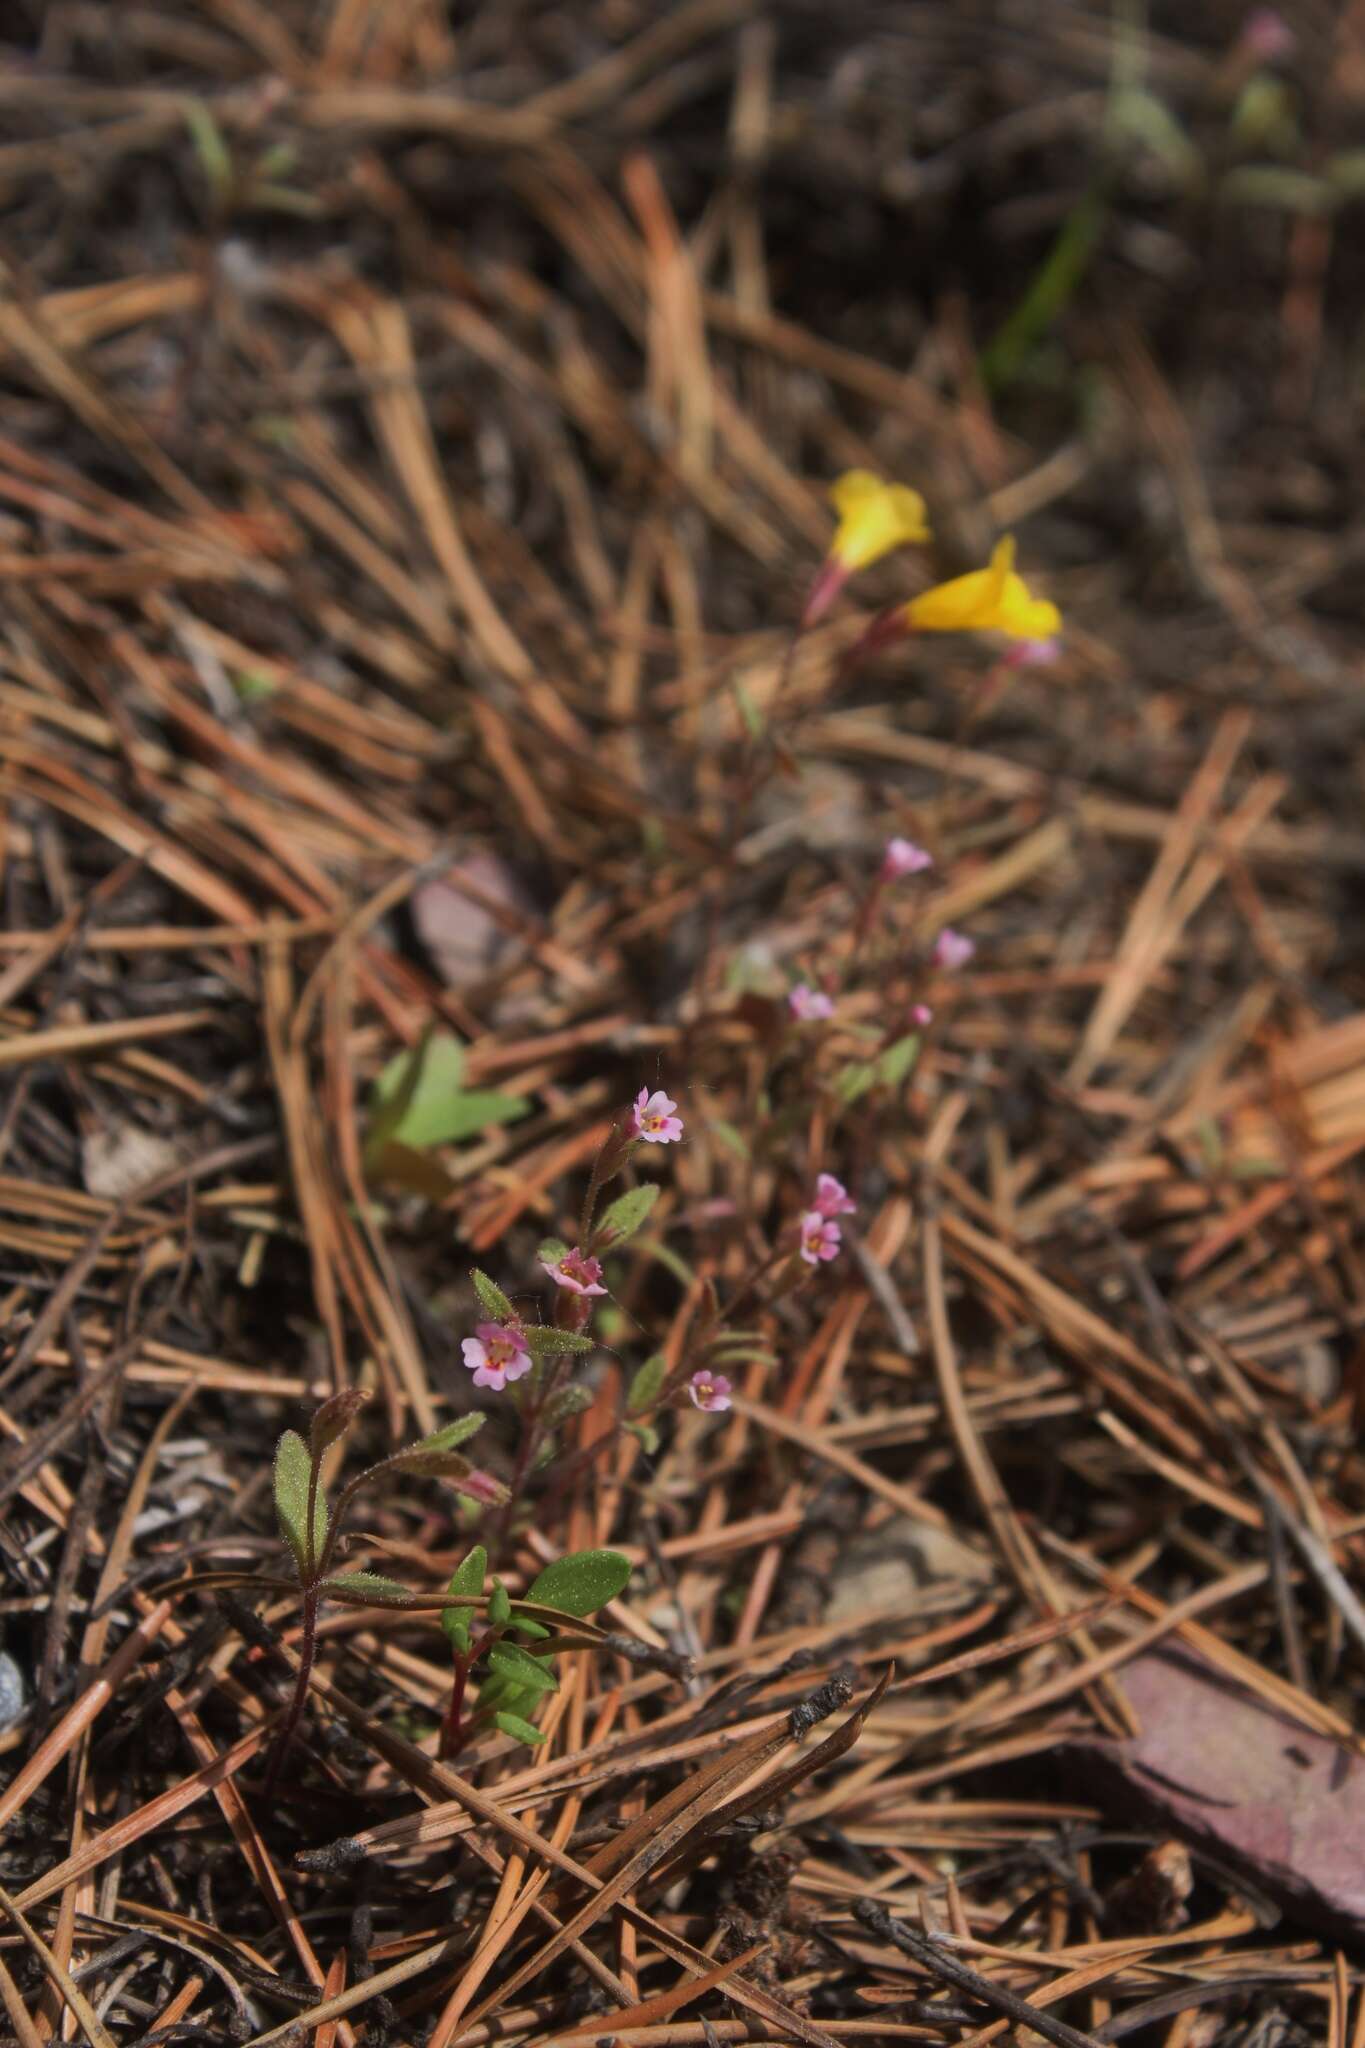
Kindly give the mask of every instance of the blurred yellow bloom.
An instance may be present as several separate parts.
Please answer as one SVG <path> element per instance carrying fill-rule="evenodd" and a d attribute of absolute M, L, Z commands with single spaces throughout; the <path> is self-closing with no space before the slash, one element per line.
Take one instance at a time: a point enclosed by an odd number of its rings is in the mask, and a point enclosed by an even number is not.
<path fill-rule="evenodd" d="M 867 470 L 852 470 L 837 479 L 828 496 L 840 520 L 829 552 L 850 575 L 864 569 L 902 544 L 927 542 L 931 538 L 924 502 L 918 493 L 906 486 L 886 483 Z"/>
<path fill-rule="evenodd" d="M 871 565 L 897 547 L 909 543 L 927 542 L 931 537 L 923 499 L 909 487 L 886 483 L 868 470 L 851 470 L 836 480 L 828 495 L 840 519 L 830 549 L 806 601 L 802 624 L 808 627 L 824 614 L 848 578 Z"/>
<path fill-rule="evenodd" d="M 899 609 L 905 628 L 915 631 L 996 631 L 1017 640 L 1046 641 L 1060 629 L 1060 613 L 1051 602 L 1033 597 L 1023 579 L 1014 571 L 1015 541 L 1008 535 L 997 544 L 988 567 L 932 587 Z"/>

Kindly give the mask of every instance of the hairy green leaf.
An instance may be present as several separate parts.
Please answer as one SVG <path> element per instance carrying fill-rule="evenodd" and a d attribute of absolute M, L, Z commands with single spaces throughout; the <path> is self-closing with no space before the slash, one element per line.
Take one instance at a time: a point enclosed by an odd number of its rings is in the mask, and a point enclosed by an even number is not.
<path fill-rule="evenodd" d="M 610 1204 L 602 1217 L 599 1231 L 613 1247 L 627 1239 L 641 1228 L 649 1216 L 658 1198 L 660 1191 L 658 1184 L 648 1183 L 628 1191 Z"/>
<path fill-rule="evenodd" d="M 367 1571 L 357 1571 L 327 1578 L 322 1584 L 322 1590 L 330 1596 L 387 1606 L 408 1602 L 412 1596 L 408 1588 L 388 1577 Z"/>
<path fill-rule="evenodd" d="M 591 1406 L 595 1397 L 592 1388 L 580 1384 L 574 1384 L 560 1389 L 548 1402 L 543 1412 L 543 1419 L 546 1427 L 557 1427 L 573 1416 L 583 1412 Z"/>
<path fill-rule="evenodd" d="M 545 1692 L 558 1690 L 558 1682 L 548 1664 L 506 1639 L 498 1642 L 489 1653 L 488 1660 L 490 1667 L 518 1687 Z"/>
<path fill-rule="evenodd" d="M 546 1740 L 545 1733 L 517 1714 L 503 1710 L 495 1713 L 493 1717 L 494 1726 L 501 1732 L 529 1744 L 538 1744 Z"/>
<path fill-rule="evenodd" d="M 545 1568 L 527 1591 L 527 1600 L 579 1617 L 590 1615 L 622 1592 L 629 1580 L 631 1571 L 629 1560 L 621 1554 L 608 1549 L 592 1549 L 563 1557 Z"/>
<path fill-rule="evenodd" d="M 633 1376 L 627 1398 L 627 1409 L 630 1414 L 636 1414 L 650 1407 L 657 1399 L 667 1374 L 667 1360 L 661 1352 L 645 1361 Z"/>
<path fill-rule="evenodd" d="M 475 1599 L 482 1595 L 487 1565 L 487 1551 L 481 1544 L 471 1550 L 452 1574 L 445 1591 L 451 1595 Z M 470 1648 L 470 1609 L 446 1608 L 441 1611 L 440 1618 L 442 1628 L 455 1647 L 463 1653 Z"/>
<path fill-rule="evenodd" d="M 564 1354 L 584 1354 L 596 1348 L 596 1340 L 588 1334 L 539 1325 L 530 1327 L 526 1331 L 527 1345 L 533 1357 L 538 1358 Z"/>
<path fill-rule="evenodd" d="M 319 1491 L 315 1501 L 311 1552 L 307 1531 L 308 1499 L 312 1462 L 308 1447 L 297 1431 L 285 1431 L 278 1441 L 274 1465 L 274 1496 L 281 1532 L 294 1557 L 301 1579 L 308 1576 L 311 1564 L 321 1555 L 326 1539 L 328 1524 L 327 1509 Z"/>
<path fill-rule="evenodd" d="M 489 1317 L 501 1323 L 517 1326 L 518 1318 L 514 1306 L 506 1294 L 482 1271 L 475 1269 L 471 1275 L 472 1283 L 480 1303 Z"/>

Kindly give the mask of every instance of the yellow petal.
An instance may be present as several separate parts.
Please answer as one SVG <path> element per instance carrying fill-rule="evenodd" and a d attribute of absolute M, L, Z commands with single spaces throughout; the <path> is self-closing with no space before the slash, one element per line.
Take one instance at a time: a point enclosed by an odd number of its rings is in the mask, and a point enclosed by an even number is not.
<path fill-rule="evenodd" d="M 917 631 L 952 631 L 975 630 L 998 631 L 1019 639 L 1047 639 L 1057 631 L 1061 621 L 1055 605 L 1032 597 L 1023 579 L 1013 569 L 1015 546 L 1013 536 L 1005 536 L 996 546 L 989 566 L 929 589 L 903 608 L 907 624 Z"/>
<path fill-rule="evenodd" d="M 924 503 L 919 494 L 902 485 L 887 484 L 867 470 L 853 470 L 840 477 L 830 490 L 830 499 L 841 518 L 829 552 L 850 575 L 867 567 L 898 546 L 930 538 Z"/>

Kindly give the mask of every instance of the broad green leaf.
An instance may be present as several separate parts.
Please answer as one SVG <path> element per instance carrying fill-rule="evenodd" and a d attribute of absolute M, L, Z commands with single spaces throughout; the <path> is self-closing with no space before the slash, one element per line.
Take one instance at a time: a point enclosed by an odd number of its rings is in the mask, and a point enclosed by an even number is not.
<path fill-rule="evenodd" d="M 472 1549 L 452 1574 L 446 1590 L 451 1595 L 476 1599 L 482 1595 L 487 1564 L 487 1551 L 481 1544 Z M 441 1627 L 458 1650 L 467 1651 L 470 1645 L 469 1608 L 445 1608 L 440 1613 Z"/>
<path fill-rule="evenodd" d="M 630 1578 L 631 1566 L 626 1556 L 608 1549 L 593 1549 L 569 1555 L 547 1566 L 538 1576 L 526 1593 L 527 1600 L 579 1617 L 590 1615 L 622 1592 Z"/>
<path fill-rule="evenodd" d="M 571 1353 L 584 1354 L 596 1348 L 596 1339 L 584 1333 L 558 1329 L 551 1326 L 532 1326 L 526 1330 L 527 1345 L 533 1357 L 538 1358 Z"/>
<path fill-rule="evenodd" d="M 514 1306 L 506 1294 L 482 1271 L 476 1269 L 471 1272 L 472 1283 L 481 1305 L 493 1320 L 515 1326 L 518 1319 Z"/>
<path fill-rule="evenodd" d="M 646 1360 L 632 1378 L 627 1399 L 627 1411 L 635 1415 L 652 1406 L 657 1399 L 667 1374 L 667 1360 L 663 1354 L 659 1353 Z"/>
<path fill-rule="evenodd" d="M 843 1067 L 834 1078 L 835 1092 L 846 1105 L 857 1101 L 875 1085 L 877 1078 L 876 1064 L 872 1062 L 853 1062 Z"/>
<path fill-rule="evenodd" d="M 307 1445 L 297 1431 L 285 1431 L 278 1441 L 274 1465 L 274 1496 L 281 1532 L 293 1555 L 301 1577 L 307 1577 L 310 1567 L 310 1547 L 307 1535 L 308 1498 L 312 1463 Z M 326 1506 L 319 1489 L 314 1508 L 311 1562 L 321 1555 L 326 1540 L 328 1521 Z"/>
<path fill-rule="evenodd" d="M 498 1642 L 489 1653 L 488 1660 L 491 1668 L 500 1675 L 505 1675 L 513 1684 L 526 1689 L 534 1688 L 545 1692 L 558 1690 L 558 1682 L 548 1664 L 506 1639 Z"/>
<path fill-rule="evenodd" d="M 914 1067 L 919 1054 L 921 1041 L 919 1033 L 912 1033 L 896 1041 L 881 1054 L 877 1062 L 877 1078 L 881 1084 L 890 1087 L 900 1086 Z"/>
<path fill-rule="evenodd" d="M 517 1714 L 503 1710 L 495 1713 L 493 1717 L 494 1726 L 501 1732 L 529 1744 L 539 1744 L 546 1739 L 545 1733 Z"/>
<path fill-rule="evenodd" d="M 388 1606 L 408 1602 L 412 1596 L 409 1589 L 393 1579 L 366 1570 L 332 1576 L 322 1582 L 322 1590 L 331 1596 Z"/>
<path fill-rule="evenodd" d="M 629 1238 L 643 1226 L 661 1193 L 657 1183 L 647 1183 L 628 1191 L 611 1203 L 604 1213 L 599 1228 L 613 1247 Z"/>
<path fill-rule="evenodd" d="M 575 1415 L 582 1413 L 592 1405 L 595 1397 L 592 1389 L 580 1383 L 561 1388 L 546 1405 L 543 1418 L 546 1426 L 552 1428 L 558 1427 Z"/>
<path fill-rule="evenodd" d="M 373 1154 L 388 1140 L 417 1152 L 470 1137 L 493 1125 L 514 1120 L 529 1111 L 528 1100 L 494 1091 L 466 1091 L 461 1087 L 466 1055 L 462 1043 L 449 1032 L 432 1032 L 418 1047 L 398 1055 L 379 1075 L 374 1092 L 375 1112 L 367 1148 Z"/>

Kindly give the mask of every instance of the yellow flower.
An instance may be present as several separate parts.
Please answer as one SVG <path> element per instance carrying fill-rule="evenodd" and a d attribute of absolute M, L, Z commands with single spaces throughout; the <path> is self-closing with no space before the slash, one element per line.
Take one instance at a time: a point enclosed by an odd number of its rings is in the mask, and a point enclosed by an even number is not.
<path fill-rule="evenodd" d="M 917 492 L 905 486 L 885 483 L 869 471 L 851 470 L 839 478 L 830 489 L 830 500 L 840 519 L 829 553 L 849 575 L 859 572 L 902 544 L 927 542 L 931 538 L 924 502 Z"/>
<path fill-rule="evenodd" d="M 1023 579 L 1014 570 L 1015 541 L 1008 535 L 996 545 L 989 567 L 932 587 L 899 609 L 906 628 L 915 631 L 997 631 L 1019 640 L 1047 640 L 1060 629 L 1060 613 L 1051 602 L 1033 597 Z"/>
<path fill-rule="evenodd" d="M 830 549 L 807 597 L 802 617 L 802 629 L 812 626 L 826 612 L 848 579 L 902 544 L 927 541 L 931 538 L 923 501 L 918 493 L 904 486 L 886 483 L 869 471 L 855 470 L 845 473 L 832 485 L 829 496 L 840 519 Z"/>

